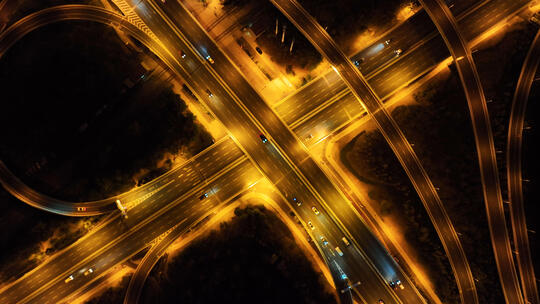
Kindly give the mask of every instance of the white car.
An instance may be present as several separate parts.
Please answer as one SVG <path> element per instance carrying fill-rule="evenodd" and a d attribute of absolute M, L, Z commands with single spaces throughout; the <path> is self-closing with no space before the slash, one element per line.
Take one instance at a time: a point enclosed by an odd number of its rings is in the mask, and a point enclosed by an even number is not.
<path fill-rule="evenodd" d="M 93 273 L 94 271 L 92 267 L 88 269 L 84 272 L 84 273 L 85 276 L 89 276 L 88 275 Z"/>
<path fill-rule="evenodd" d="M 402 53 L 402 49 L 397 49 L 393 51 L 395 52 L 394 53 L 396 57 L 400 55 Z"/>
<path fill-rule="evenodd" d="M 69 283 L 69 282 L 74 280 L 74 276 L 72 275 L 69 276 L 69 277 L 65 279 L 65 283 Z"/>
<path fill-rule="evenodd" d="M 312 221 L 308 221 L 307 223 L 308 225 L 312 230 L 315 229 L 314 225 L 310 222 Z"/>

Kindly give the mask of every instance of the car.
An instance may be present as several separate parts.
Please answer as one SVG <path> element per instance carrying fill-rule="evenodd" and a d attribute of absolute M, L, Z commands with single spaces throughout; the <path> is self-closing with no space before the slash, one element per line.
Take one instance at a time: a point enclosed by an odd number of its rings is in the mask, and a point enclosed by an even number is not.
<path fill-rule="evenodd" d="M 314 137 L 312 136 L 314 135 L 310 134 L 305 138 L 308 140 L 312 139 Z"/>
<path fill-rule="evenodd" d="M 335 247 L 335 251 L 337 252 L 339 256 L 343 256 L 344 255 L 340 248 L 339 247 Z"/>
<path fill-rule="evenodd" d="M 313 208 L 311 208 L 313 212 L 317 215 L 321 214 L 320 213 L 318 209 L 314 206 L 311 207 Z"/>
<path fill-rule="evenodd" d="M 293 201 L 296 202 L 297 206 L 301 206 L 302 204 L 300 200 L 299 200 L 295 197 L 293 197 Z"/>
<path fill-rule="evenodd" d="M 181 58 L 185 58 L 186 57 L 186 53 L 184 51 L 180 51 Z"/>
<path fill-rule="evenodd" d="M 308 225 L 312 230 L 315 229 L 314 225 L 310 222 L 312 221 L 308 221 L 307 223 Z"/>
<path fill-rule="evenodd" d="M 91 267 L 85 271 L 84 274 L 85 276 L 89 276 L 88 275 L 93 273 L 94 271 L 95 270 Z"/>
<path fill-rule="evenodd" d="M 397 49 L 393 51 L 395 52 L 394 53 L 396 57 L 400 55 L 402 53 L 402 49 Z"/>
<path fill-rule="evenodd" d="M 199 200 L 203 200 L 209 196 L 207 195 L 209 194 L 206 193 L 202 194 L 199 198 Z"/>
<path fill-rule="evenodd" d="M 400 289 L 404 289 L 404 287 L 401 282 L 400 280 L 395 280 L 397 281 L 392 281 L 389 283 L 390 287 L 394 289 L 395 290 Z"/>
<path fill-rule="evenodd" d="M 393 40 L 391 39 L 387 39 L 389 40 L 385 40 L 384 43 L 384 44 L 389 45 L 389 43 Z"/>
<path fill-rule="evenodd" d="M 342 273 L 341 276 L 342 280 L 347 280 L 348 278 L 346 274 L 344 273 Z"/>
<path fill-rule="evenodd" d="M 350 246 L 350 242 L 349 241 L 346 237 L 342 237 L 342 240 L 343 242 L 346 246 Z"/>
<path fill-rule="evenodd" d="M 74 280 L 74 278 L 73 274 L 71 275 L 67 278 L 65 279 L 65 283 L 67 283 Z"/>
<path fill-rule="evenodd" d="M 206 89 L 206 93 L 207 93 L 209 97 L 213 97 L 213 96 L 212 92 L 208 89 Z"/>
<path fill-rule="evenodd" d="M 379 299 L 378 302 L 378 304 L 384 304 L 385 302 L 381 299 Z"/>
<path fill-rule="evenodd" d="M 210 64 L 214 64 L 214 62 L 213 58 L 209 55 L 208 54 L 205 58 Z"/>
<path fill-rule="evenodd" d="M 268 141 L 268 140 L 264 134 L 259 134 L 259 136 L 263 143 L 267 143 Z"/>
<path fill-rule="evenodd" d="M 256 48 L 255 48 L 258 53 L 261 54 L 263 53 L 261 49 L 257 46 Z"/>
<path fill-rule="evenodd" d="M 324 236 L 320 236 L 320 239 L 323 245 L 326 246 L 328 245 L 328 241 L 326 240 Z"/>
<path fill-rule="evenodd" d="M 77 207 L 77 211 L 85 211 L 88 209 L 85 207 Z"/>
<path fill-rule="evenodd" d="M 361 57 L 363 58 L 358 58 L 360 59 L 356 60 L 353 61 L 354 65 L 358 67 L 360 64 L 364 63 L 365 59 L 366 58 Z"/>

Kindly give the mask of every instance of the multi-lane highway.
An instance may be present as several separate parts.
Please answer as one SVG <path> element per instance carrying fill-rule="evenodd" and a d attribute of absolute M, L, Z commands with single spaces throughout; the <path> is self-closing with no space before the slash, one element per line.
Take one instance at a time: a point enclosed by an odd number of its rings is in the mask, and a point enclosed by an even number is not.
<path fill-rule="evenodd" d="M 540 30 L 536 36 L 530 48 L 523 65 L 514 96 L 511 110 L 508 130 L 506 159 L 507 179 L 507 183 L 514 244 L 517 252 L 516 256 L 524 299 L 525 303 L 536 304 L 540 303 L 532 259 L 529 244 L 523 196 L 522 184 L 523 180 L 522 175 L 522 138 L 526 109 L 530 91 L 540 60 Z"/>
<path fill-rule="evenodd" d="M 407 85 L 431 70 L 450 55 L 444 41 L 424 11 L 420 11 L 406 22 L 401 25 L 375 43 L 353 56 L 351 60 L 365 59 L 365 63 L 360 65 L 361 71 L 376 94 L 384 100 L 399 89 Z M 275 107 L 275 111 L 287 122 L 294 131 L 307 145 L 311 145 L 359 116 L 363 115 L 365 111 L 341 79 L 331 70 L 319 78 L 314 80 L 301 89 L 282 101 Z M 507 1 L 503 0 L 489 0 L 476 5 L 463 11 L 457 19 L 459 24 L 469 41 L 474 40 L 495 25 L 520 11 L 530 0 Z M 399 48 L 404 52 L 397 58 L 389 53 Z M 377 62 L 386 62 L 382 66 L 372 65 L 372 59 Z M 431 34 L 423 36 L 419 34 L 426 32 Z M 388 46 L 383 43 L 390 39 Z"/>
<path fill-rule="evenodd" d="M 181 225 L 180 229 L 188 228 L 218 205 L 228 201 L 248 187 L 252 182 L 263 178 L 245 157 L 221 170 L 216 169 L 222 164 L 226 164 L 225 157 L 218 155 L 211 159 L 198 162 L 200 169 L 205 171 L 208 175 L 204 182 L 194 186 L 195 177 L 188 178 L 185 174 L 170 176 L 170 181 L 163 186 L 160 192 L 135 205 L 128 212 L 129 216 L 126 220 L 118 214 L 108 219 L 93 231 L 24 276 L 13 284 L 0 291 L 0 303 L 56 303 L 102 274 L 108 269 L 125 260 L 145 247 L 157 237 L 177 225 Z M 84 275 L 85 271 L 90 268 L 94 270 L 92 274 Z M 75 276 L 72 281 L 64 282 L 71 275 Z M 208 193 L 208 197 L 201 199 L 203 193 Z"/>
<path fill-rule="evenodd" d="M 440 238 L 452 267 L 463 303 L 478 303 L 476 290 L 469 264 L 457 235 L 436 190 L 409 143 L 391 116 L 386 110 L 380 99 L 373 91 L 354 64 L 349 60 L 323 28 L 294 0 L 272 0 L 275 6 L 296 26 L 327 59 L 341 76 L 358 100 L 367 111 L 394 152 L 409 177 L 425 207 Z"/>
<path fill-rule="evenodd" d="M 404 293 L 415 302 L 421 301 L 414 287 L 406 280 L 404 275 L 389 255 L 360 220 L 343 196 L 328 179 L 286 126 L 274 113 L 193 19 L 183 6 L 173 1 L 169 1 L 164 4 L 149 1 L 137 3 L 136 10 L 140 17 L 156 35 L 165 39 L 164 43 L 180 54 L 182 46 L 187 55 L 185 59 L 199 61 L 210 55 L 215 63 L 207 62 L 203 67 L 193 63 L 186 63 L 197 70 L 189 76 L 195 82 L 206 86 L 196 91 L 203 92 L 207 89 L 212 93 L 201 97 L 232 134 L 242 148 L 283 195 L 289 199 L 302 219 L 306 222 L 311 221 L 315 228 L 312 232 L 315 240 L 324 233 L 330 242 L 337 245 L 343 236 L 351 239 L 356 246 L 344 248 L 345 256 L 333 258 L 338 261 L 353 280 L 359 280 L 366 282 L 358 287 L 363 297 L 369 301 L 377 301 L 381 296 L 391 302 L 398 301 L 386 281 L 401 277 L 408 287 Z M 172 27 L 180 38 L 175 41 L 167 40 L 173 38 L 168 27 Z M 292 196 L 305 203 L 299 207 L 291 201 Z M 310 206 L 314 206 L 322 212 L 319 216 L 315 216 Z M 343 283 L 339 276 L 335 276 L 336 286 Z M 268 140 L 265 144 L 259 135 L 261 131 Z M 196 52 L 192 52 L 186 41 L 191 42 Z M 361 240 L 363 247 L 358 246 L 355 240 Z M 328 263 L 332 269 L 333 263 Z"/>
<path fill-rule="evenodd" d="M 82 268 L 81 261 L 88 267 L 92 267 L 87 264 L 99 264 L 97 268 L 109 267 L 114 264 L 102 264 L 113 257 L 115 262 L 120 261 L 128 255 L 134 253 L 135 248 L 140 249 L 144 240 L 154 239 L 156 235 L 172 226 L 159 226 L 154 229 L 144 229 L 149 233 L 132 237 L 140 244 L 138 248 L 131 245 L 127 247 L 119 245 L 116 241 L 124 240 L 131 237 L 143 223 L 157 225 L 159 216 L 164 214 L 163 208 L 159 209 L 165 203 L 157 199 L 165 193 L 168 198 L 180 196 L 167 187 L 181 187 L 185 190 L 193 186 L 188 183 L 172 181 L 165 185 L 160 194 L 153 203 L 148 205 L 140 203 L 132 208 L 127 222 L 137 222 L 137 227 L 132 227 L 127 235 L 120 230 L 118 224 L 109 230 L 104 228 L 94 235 L 112 234 L 114 238 L 104 236 L 95 241 L 84 238 L 70 249 L 77 247 L 76 253 L 66 250 L 70 254 L 59 259 L 55 259 L 30 273 L 14 284 L 3 290 L 0 299 L 4 302 L 27 302 L 41 298 L 48 299 L 54 301 L 68 294 L 86 281 L 76 272 Z M 268 162 L 267 172 L 275 172 L 274 177 L 279 177 L 273 183 L 286 188 L 285 195 L 290 197 L 294 192 L 304 203 L 303 207 L 296 211 L 304 218 L 310 217 L 316 231 L 323 231 L 331 244 L 338 245 L 343 234 L 329 217 L 323 215 L 316 217 L 311 210 L 310 205 L 317 205 L 322 212 L 324 210 L 311 195 L 309 191 L 298 189 L 297 185 L 303 185 L 296 175 L 290 171 L 279 171 L 288 167 L 272 144 L 262 144 L 256 128 L 242 129 L 242 123 L 250 120 L 247 116 L 226 114 L 232 118 L 241 120 L 229 126 L 231 130 L 235 130 L 235 126 L 240 129 L 234 133 L 237 140 L 251 134 L 250 143 L 243 145 L 248 147 L 253 146 L 264 157 L 278 159 L 278 165 Z M 362 225 L 357 225 L 356 230 L 366 234 L 365 239 L 380 256 L 379 262 L 387 263 L 383 269 L 386 275 L 383 279 L 372 264 L 368 263 L 360 251 L 352 246 L 348 248 L 342 248 L 346 255 L 343 259 L 339 257 L 333 258 L 342 265 L 341 269 L 351 274 L 351 279 L 356 281 L 355 273 L 366 275 L 361 288 L 367 289 L 361 294 L 371 302 L 383 296 L 388 303 L 399 302 L 387 284 L 387 279 L 401 278 L 408 287 L 407 292 L 414 293 L 415 288 L 399 273 L 399 269 L 390 258 L 385 259 L 387 253 L 366 228 Z M 104 12 L 94 8 L 88 9 L 100 17 L 89 18 L 84 8 L 72 6 L 57 10 L 59 19 L 103 19 Z M 204 85 L 213 85 L 214 93 L 212 101 L 222 102 L 227 96 L 226 91 L 214 83 L 208 81 L 209 75 L 201 72 L 203 65 L 197 66 L 198 54 L 186 50 L 195 67 L 200 69 L 196 75 L 201 75 Z M 217 193 L 225 193 L 237 187 L 243 186 L 246 174 L 250 177 L 250 170 L 244 166 L 235 166 L 233 171 L 243 177 L 228 176 L 219 189 L 227 189 Z M 343 208 L 349 219 L 356 225 L 359 219 L 351 212 Z M 63 277 L 68 277 L 71 273 L 75 274 L 79 279 L 71 281 L 69 285 L 63 282 Z M 113 253 L 97 255 L 108 248 L 115 251 Z M 186 71 L 171 64 L 174 71 L 181 73 Z M 47 13 L 55 10 L 51 10 L 40 15 L 50 18 L 44 20 L 54 20 Z M 210 172 L 216 168 L 201 168 L 201 172 Z M 139 211 L 140 206 L 152 207 L 143 212 Z M 141 212 L 145 214 L 143 222 L 139 222 Z M 170 213 L 172 207 L 175 203 L 166 205 Z M 339 265 L 334 263 L 329 266 L 339 274 L 333 265 Z M 34 24 L 40 24 L 37 17 Z M 89 247 L 82 249 L 78 245 Z M 71 16 L 70 10 L 76 13 Z M 229 105 L 226 109 L 235 108 Z M 259 165 L 266 163 L 260 160 Z M 71 267 L 70 261 L 76 265 Z M 234 103 L 230 98 L 227 102 Z M 169 215 L 166 219 L 172 221 Z M 62 265 L 57 262 L 63 260 Z M 175 213 L 176 219 L 180 216 Z M 97 243 L 98 247 L 92 247 Z M 102 243 L 108 241 L 107 245 Z"/>
<path fill-rule="evenodd" d="M 524 302 L 521 293 L 505 218 L 493 137 L 488 110 L 481 82 L 478 75 L 471 51 L 466 40 L 461 34 L 457 23 L 447 6 L 439 0 L 419 0 L 436 25 L 451 53 L 457 68 L 468 103 L 475 140 L 486 211 L 493 249 L 501 284 L 506 302 L 519 304 Z"/>
<path fill-rule="evenodd" d="M 272 180 L 289 200 L 294 196 L 303 202 L 303 206 L 295 206 L 297 212 L 304 221 L 311 221 L 315 228 L 311 233 L 315 240 L 323 234 L 332 246 L 326 247 L 317 242 L 327 261 L 339 286 L 343 281 L 336 275 L 345 270 L 353 282 L 371 275 L 375 279 L 363 282 L 356 292 L 361 299 L 370 302 L 383 297 L 387 303 L 400 302 L 420 302 L 416 292 L 386 252 L 365 226 L 359 222 L 359 218 L 340 193 L 309 157 L 304 148 L 286 127 L 264 103 L 245 82 L 241 75 L 198 26 L 184 8 L 176 3 L 161 4 L 156 2 L 145 3 L 141 2 L 135 5 L 137 12 L 162 41 L 165 47 L 147 42 L 152 50 L 156 51 L 173 70 L 185 77 L 192 76 L 191 85 L 208 104 L 229 129 L 232 135 L 251 159 L 255 160 L 262 172 Z M 60 287 L 61 293 L 56 300 L 76 289 L 78 285 L 65 283 L 58 275 L 60 268 L 47 279 L 53 282 L 30 296 L 54 294 L 53 290 Z M 218 159 L 211 167 L 191 168 L 192 176 L 200 176 L 201 172 L 211 178 L 213 173 L 220 175 L 224 168 Z M 10 289 L 12 296 L 20 292 L 25 280 L 29 281 L 34 277 L 43 277 L 40 272 L 31 274 L 10 287 L 0 291 L 0 301 Z M 126 246 L 109 254 L 114 261 L 102 267 L 108 267 L 134 253 L 135 247 Z M 180 195 L 168 187 L 175 187 L 179 180 L 163 180 L 163 186 L 149 200 L 165 193 L 170 198 Z M 407 286 L 406 291 L 396 297 L 387 285 L 386 281 L 401 278 Z M 176 222 L 168 221 L 163 226 L 152 230 L 154 237 L 178 223 L 178 218 L 184 218 L 186 214 L 177 214 Z M 244 175 L 241 181 L 230 180 L 228 185 L 238 190 L 246 187 L 245 179 L 253 179 Z M 108 23 L 112 20 L 123 25 L 125 21 L 117 16 L 113 18 L 94 16 L 95 21 Z M 345 246 L 341 240 L 342 235 L 351 236 L 356 248 Z M 76 19 L 85 14 L 79 13 L 72 14 L 65 10 L 61 19 Z M 343 258 L 338 257 L 333 249 L 338 244 L 345 253 Z M 264 130 L 269 141 L 263 145 L 258 129 Z M 62 265 L 73 270 L 85 265 L 75 263 Z M 214 57 L 215 64 L 204 63 L 206 55 Z M 188 58 L 183 62 L 179 55 L 182 50 L 188 53 Z M 229 155 L 231 160 L 242 158 L 242 153 L 236 148 L 238 155 L 234 157 Z M 310 206 L 317 206 L 321 214 L 315 215 Z M 47 272 L 52 271 L 56 266 L 42 265 Z M 89 280 L 80 275 L 77 282 L 83 284 Z M 39 286 L 38 281 L 34 280 L 26 287 L 33 290 L 30 286 Z M 193 223 L 196 217 L 189 217 L 183 224 Z M 185 187 L 200 185 L 193 181 L 187 183 Z M 138 211 L 143 202 L 134 206 L 133 213 Z M 253 166 L 246 166 L 245 171 L 253 172 Z M 229 119 L 233 115 L 239 115 L 239 120 Z M 339 81 L 339 76 L 335 73 L 333 82 Z M 212 96 L 204 96 L 206 90 L 210 90 Z M 85 257 L 80 252 L 76 255 L 80 260 Z M 223 157 L 217 149 L 216 157 Z M 95 263 L 102 261 L 95 255 Z M 227 147 L 222 153 L 235 148 Z M 193 162 L 193 166 L 198 166 L 198 160 Z M 262 177 L 255 170 L 254 176 Z M 236 165 L 245 164 L 245 159 Z M 197 194 L 193 192 L 193 198 L 198 198 Z M 132 213 L 126 222 L 132 220 Z M 110 251 L 116 246 L 110 244 Z M 101 259 L 109 259 L 104 254 Z M 192 47 L 198 51 L 192 53 Z M 163 207 L 166 203 L 157 203 Z M 212 163 L 208 158 L 204 161 Z M 142 232 L 138 237 L 143 238 Z M 172 54 L 174 58 L 167 57 Z"/>

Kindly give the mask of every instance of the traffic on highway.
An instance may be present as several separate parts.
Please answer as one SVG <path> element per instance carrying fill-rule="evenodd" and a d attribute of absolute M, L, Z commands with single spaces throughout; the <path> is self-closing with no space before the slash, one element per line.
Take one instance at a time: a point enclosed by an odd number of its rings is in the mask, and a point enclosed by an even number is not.
<path fill-rule="evenodd" d="M 298 220 L 331 274 L 340 303 L 429 303 L 441 301 L 431 297 L 406 265 L 399 263 L 370 223 L 362 216 L 344 186 L 334 180 L 314 157 L 310 148 L 355 119 L 366 117 L 373 121 L 397 157 L 418 194 L 448 257 L 462 303 L 479 303 L 475 280 L 461 242 L 436 188 L 400 127 L 386 108 L 384 102 L 397 91 L 421 77 L 451 55 L 456 63 L 468 99 L 476 140 L 486 207 L 497 266 L 506 303 L 539 303 L 521 205 L 515 206 L 511 215 L 514 237 L 521 252 L 528 253 L 514 262 L 503 206 L 492 133 L 485 98 L 472 56 L 470 42 L 509 16 L 513 16 L 527 5 L 529 1 L 488 0 L 466 6 L 459 3 L 448 5 L 436 0 L 419 0 L 423 8 L 365 48 L 350 56 L 346 55 L 322 26 L 295 0 L 274 0 L 270 1 L 310 42 L 333 68 L 271 106 L 221 47 L 209 34 L 182 1 L 130 0 L 113 0 L 123 14 L 90 5 L 63 5 L 33 13 L 0 32 L 0 57 L 29 31 L 50 23 L 65 20 L 88 20 L 117 25 L 149 48 L 189 89 L 226 131 L 226 135 L 198 154 L 155 179 L 120 195 L 97 201 L 73 203 L 53 198 L 29 187 L 18 178 L 0 160 L 0 181 L 9 193 L 31 206 L 61 215 L 86 216 L 109 214 L 96 228 L 16 280 L 0 287 L 0 303 L 59 303 L 112 271 L 146 248 L 150 248 L 132 282 L 124 303 L 137 303 L 146 278 L 166 248 L 183 233 L 197 229 L 199 223 L 247 192 L 260 181 L 267 181 Z M 513 141 L 522 132 L 524 108 L 516 114 L 517 126 L 509 130 L 509 149 L 517 149 L 508 161 L 508 184 L 512 200 L 522 204 L 521 191 L 520 142 Z M 538 36 L 531 50 L 535 61 L 527 65 L 525 84 L 516 93 L 515 102 L 525 102 L 538 65 Z M 157 238 L 161 241 L 157 247 L 151 245 Z"/>

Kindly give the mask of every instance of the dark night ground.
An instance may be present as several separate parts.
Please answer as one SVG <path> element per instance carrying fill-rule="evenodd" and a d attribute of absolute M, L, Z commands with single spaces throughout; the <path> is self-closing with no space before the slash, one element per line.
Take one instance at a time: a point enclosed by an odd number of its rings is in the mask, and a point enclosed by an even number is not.
<path fill-rule="evenodd" d="M 156 163 L 168 152 L 173 154 L 182 149 L 189 157 L 211 144 L 211 138 L 196 122 L 183 101 L 170 90 L 170 85 L 146 72 L 144 81 L 140 81 L 130 90 L 123 82 L 128 78 L 136 82 L 144 72 L 137 53 L 127 50 L 112 29 L 100 24 L 87 22 L 71 22 L 50 25 L 32 32 L 12 47 L 0 62 L 0 85 L 4 101 L 0 115 L 0 156 L 12 171 L 30 185 L 38 190 L 56 197 L 77 201 L 101 199 L 127 190 L 135 185 L 133 176 L 143 168 L 163 172 Z"/>
<path fill-rule="evenodd" d="M 201 239 L 196 239 L 180 254 L 170 259 L 162 258 L 148 277 L 141 299 L 141 303 L 312 303 L 330 304 L 336 302 L 321 274 L 315 272 L 308 259 L 295 243 L 290 231 L 273 213 L 260 206 L 250 206 L 235 210 L 235 217 Z M 87 304 L 107 304 L 120 303 L 127 286 L 126 279 L 123 288 L 110 289 L 99 297 L 91 300 Z"/>
<path fill-rule="evenodd" d="M 392 114 L 410 141 L 432 180 L 440 188 L 439 193 L 460 236 L 476 282 L 480 303 L 503 303 L 503 299 L 488 231 L 475 147 L 467 105 L 456 71 L 453 70 L 451 79 L 430 85 L 415 97 L 419 105 L 397 107 Z M 380 202 L 381 213 L 403 214 L 403 220 L 408 223 L 405 234 L 408 242 L 414 246 L 430 272 L 430 276 L 436 279 L 435 288 L 444 303 L 458 303 L 459 299 L 451 270 L 434 229 L 415 191 L 394 155 L 379 132 L 369 132 L 356 137 L 342 153 L 342 159 L 361 180 L 379 186 L 383 190 L 368 194 L 373 199 Z M 498 43 L 474 54 L 487 98 L 495 100 L 488 105 L 497 149 L 505 150 L 508 119 L 512 97 L 522 64 L 536 30 L 533 26 L 524 22 L 520 28 L 512 30 Z M 502 188 L 506 188 L 504 156 L 499 159 Z M 526 207 L 530 215 L 535 213 L 530 202 Z M 538 217 L 528 219 L 528 223 L 537 223 Z M 535 240 L 536 234 L 529 234 Z M 538 194 L 528 193 L 532 197 Z M 533 173 L 529 170 L 525 175 Z"/>

